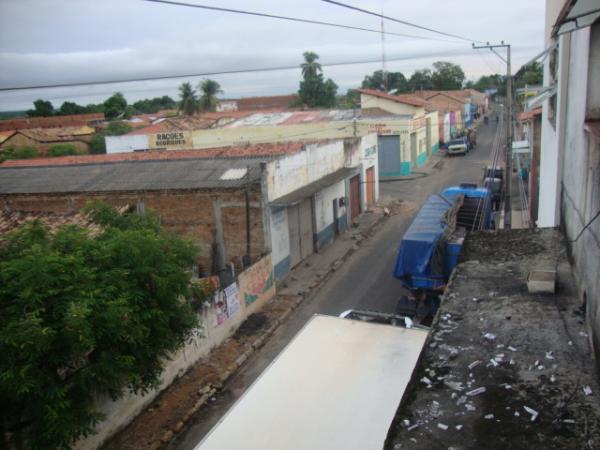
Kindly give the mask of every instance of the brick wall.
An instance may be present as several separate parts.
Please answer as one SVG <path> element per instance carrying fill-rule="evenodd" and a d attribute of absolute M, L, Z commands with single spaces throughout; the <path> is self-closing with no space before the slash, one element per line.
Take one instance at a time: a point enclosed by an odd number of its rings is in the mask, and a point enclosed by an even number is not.
<path fill-rule="evenodd" d="M 95 193 L 15 195 L 0 195 L 0 204 L 4 207 L 9 206 L 12 211 L 69 213 L 82 208 L 89 201 L 99 200 L 117 207 L 128 205 L 142 205 L 158 212 L 164 227 L 178 234 L 190 237 L 201 248 L 198 263 L 201 270 L 206 273 L 211 272 L 213 267 L 213 246 L 217 242 L 218 228 L 222 231 L 225 262 L 233 261 L 237 272 L 242 270 L 242 258 L 246 252 L 246 206 L 244 190 L 177 190 L 153 192 Z M 265 251 L 259 187 L 250 190 L 251 256 L 252 262 L 258 260 Z"/>

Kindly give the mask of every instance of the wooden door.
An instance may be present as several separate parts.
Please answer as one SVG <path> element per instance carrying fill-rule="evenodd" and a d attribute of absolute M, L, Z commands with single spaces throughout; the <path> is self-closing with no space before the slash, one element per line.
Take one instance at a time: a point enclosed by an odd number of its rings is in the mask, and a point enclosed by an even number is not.
<path fill-rule="evenodd" d="M 352 220 L 359 215 L 360 211 L 360 176 L 356 175 L 350 179 L 350 216 Z"/>

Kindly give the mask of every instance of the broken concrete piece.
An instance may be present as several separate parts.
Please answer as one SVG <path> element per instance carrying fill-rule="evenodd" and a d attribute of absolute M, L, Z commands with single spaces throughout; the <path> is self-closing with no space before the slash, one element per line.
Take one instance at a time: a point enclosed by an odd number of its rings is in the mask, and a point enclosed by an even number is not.
<path fill-rule="evenodd" d="M 469 370 L 471 370 L 475 367 L 481 363 L 481 361 L 479 360 L 477 360 L 468 365 Z"/>
<path fill-rule="evenodd" d="M 487 340 L 492 342 L 496 339 L 496 335 L 488 332 L 483 335 L 483 338 Z"/>
<path fill-rule="evenodd" d="M 437 426 L 439 428 L 445 431 L 448 429 L 448 426 L 442 423 L 438 423 Z"/>
<path fill-rule="evenodd" d="M 444 385 L 456 391 L 462 391 L 464 388 L 461 382 L 452 381 L 444 380 Z"/>
<path fill-rule="evenodd" d="M 546 359 L 552 360 L 555 359 L 553 355 L 553 352 L 551 351 L 548 352 L 547 351 L 545 355 Z"/>
<path fill-rule="evenodd" d="M 486 392 L 486 388 L 484 387 L 480 387 L 466 393 L 467 396 L 475 396 L 483 393 Z"/>
<path fill-rule="evenodd" d="M 523 406 L 523 407 L 527 413 L 528 412 L 531 416 L 531 421 L 535 421 L 539 413 L 533 409 L 527 406 Z"/>
<path fill-rule="evenodd" d="M 432 383 L 432 381 L 428 378 L 426 377 L 422 377 L 420 381 L 427 385 L 431 385 Z"/>
<path fill-rule="evenodd" d="M 591 395 L 592 393 L 592 388 L 591 390 L 590 386 L 584 386 L 583 389 L 584 394 L 587 396 Z"/>

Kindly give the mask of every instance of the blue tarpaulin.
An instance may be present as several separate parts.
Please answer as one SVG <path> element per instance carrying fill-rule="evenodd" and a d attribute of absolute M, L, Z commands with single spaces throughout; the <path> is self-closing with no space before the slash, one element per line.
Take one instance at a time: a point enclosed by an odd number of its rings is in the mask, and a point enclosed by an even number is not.
<path fill-rule="evenodd" d="M 440 240 L 443 236 L 447 225 L 445 221 L 445 214 L 453 205 L 453 199 L 449 199 L 439 195 L 432 195 L 426 202 L 419 212 L 406 232 L 401 242 L 393 275 L 402 280 L 409 288 L 424 288 L 433 289 L 443 286 L 445 282 L 443 267 L 433 267 L 432 262 L 437 255 Z"/>

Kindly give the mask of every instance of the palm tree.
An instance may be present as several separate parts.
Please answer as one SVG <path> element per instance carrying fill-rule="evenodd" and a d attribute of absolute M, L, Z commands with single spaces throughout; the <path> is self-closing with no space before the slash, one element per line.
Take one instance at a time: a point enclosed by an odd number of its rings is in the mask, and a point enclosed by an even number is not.
<path fill-rule="evenodd" d="M 194 90 L 189 82 L 184 82 L 179 86 L 180 96 L 181 100 L 179 110 L 183 112 L 184 115 L 192 115 L 197 112 L 198 108 L 196 91 Z"/>
<path fill-rule="evenodd" d="M 203 111 L 214 111 L 218 103 L 217 95 L 223 92 L 220 88 L 219 83 L 213 80 L 209 79 L 204 79 L 199 85 L 199 89 L 201 90 L 202 94 L 200 98 L 200 109 Z"/>
<path fill-rule="evenodd" d="M 302 74 L 305 79 L 308 77 L 312 77 L 316 76 L 320 72 L 322 72 L 322 68 L 320 64 L 316 60 L 320 58 L 317 54 L 311 51 L 308 51 L 303 53 L 304 58 L 305 62 L 301 64 Z"/>

